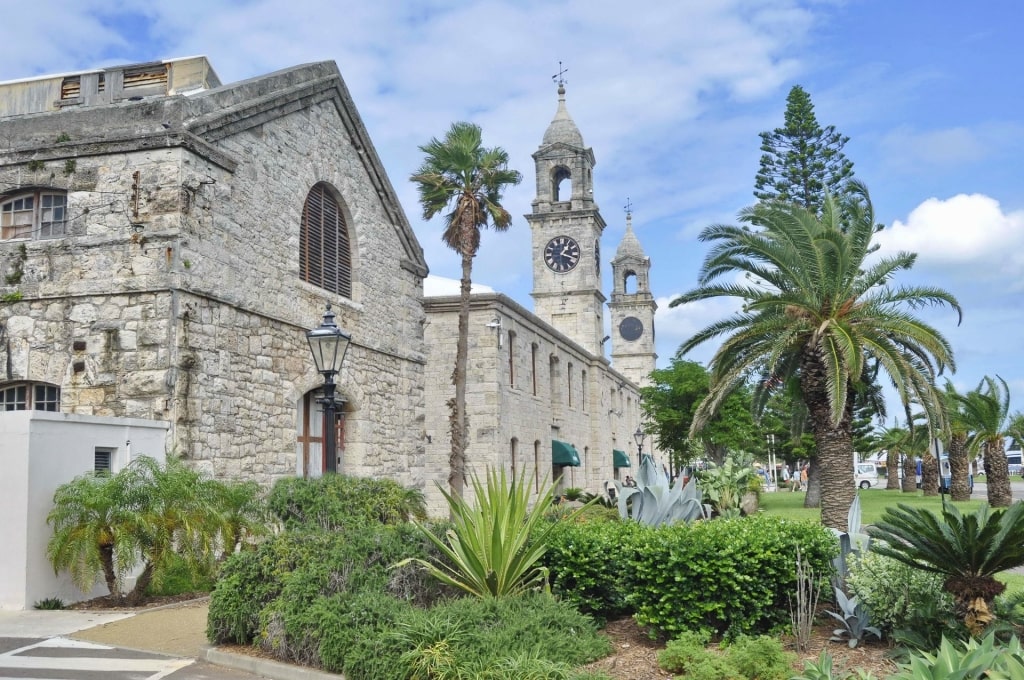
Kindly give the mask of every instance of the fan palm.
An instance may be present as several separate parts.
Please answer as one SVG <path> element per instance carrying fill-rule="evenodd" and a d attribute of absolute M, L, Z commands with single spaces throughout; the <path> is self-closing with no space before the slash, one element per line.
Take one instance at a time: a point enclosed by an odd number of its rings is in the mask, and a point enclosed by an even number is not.
<path fill-rule="evenodd" d="M 990 510 L 989 506 L 982 506 L 972 514 L 963 515 L 952 502 L 944 502 L 941 517 L 928 510 L 900 504 L 895 508 L 887 508 L 879 522 L 866 530 L 874 540 L 870 549 L 874 552 L 890 557 L 910 566 L 946 576 L 943 588 L 954 596 L 959 614 L 974 635 L 992 620 L 992 601 L 1006 587 L 995 578 L 996 573 L 1024 565 L 1024 503 L 1019 503 L 1007 509 Z"/>
<path fill-rule="evenodd" d="M 464 122 L 455 122 L 442 140 L 435 138 L 419 149 L 427 155 L 411 180 L 417 185 L 424 220 L 444 212 L 445 229 L 442 236 L 443 243 L 461 255 L 462 270 L 455 368 L 453 374 L 455 396 L 452 402 L 449 489 L 457 496 L 462 494 L 465 479 L 466 417 L 466 374 L 468 358 L 469 315 L 472 263 L 480 245 L 481 228 L 491 225 L 496 231 L 505 231 L 511 225 L 511 215 L 501 204 L 502 194 L 506 187 L 518 184 L 521 180 L 520 173 L 508 168 L 508 153 L 500 147 L 486 148 L 482 146 L 482 134 L 479 126 Z"/>
<path fill-rule="evenodd" d="M 727 336 L 710 363 L 711 390 L 698 409 L 691 429 L 697 433 L 728 393 L 753 375 L 768 375 L 755 384 L 755 407 L 762 407 L 774 386 L 796 381 L 807 409 L 809 426 L 817 443 L 822 487 L 822 523 L 844 531 L 854 495 L 852 429 L 853 396 L 867 360 L 876 362 L 892 382 L 904 406 L 916 402 L 932 420 L 941 420 L 940 397 L 933 380 L 946 367 L 954 368 L 951 346 L 941 333 L 908 311 L 927 305 L 949 305 L 960 314 L 960 305 L 950 293 L 935 287 L 894 287 L 889 282 L 898 272 L 912 268 L 917 255 L 903 252 L 866 261 L 876 249 L 871 243 L 876 225 L 865 185 L 853 181 L 850 195 L 840 198 L 826 197 L 820 217 L 798 206 L 776 203 L 755 205 L 739 214 L 744 226 L 713 225 L 703 230 L 699 239 L 715 244 L 702 265 L 698 288 L 674 299 L 671 306 L 720 297 L 736 297 L 744 303 L 740 313 L 707 326 L 680 346 L 683 354 L 711 338 Z M 747 275 L 746 283 L 718 282 L 719 278 L 740 273 Z"/>
<path fill-rule="evenodd" d="M 1010 396 L 1006 382 L 998 376 L 994 379 L 986 375 L 975 389 L 959 398 L 963 410 L 962 415 L 972 431 L 967 440 L 968 449 L 983 456 L 989 505 L 993 507 L 1004 507 L 1012 504 L 1012 497 L 1004 439 L 1009 433 L 1009 408 Z"/>

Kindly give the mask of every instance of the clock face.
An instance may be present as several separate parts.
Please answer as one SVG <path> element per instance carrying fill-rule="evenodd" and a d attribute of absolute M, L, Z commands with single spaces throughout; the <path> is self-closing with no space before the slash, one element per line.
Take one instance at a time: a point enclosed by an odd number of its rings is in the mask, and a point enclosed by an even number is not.
<path fill-rule="evenodd" d="M 628 341 L 634 341 L 640 338 L 643 333 L 644 329 L 643 323 L 638 318 L 630 316 L 625 318 L 620 322 L 619 331 L 622 338 Z"/>
<path fill-rule="evenodd" d="M 573 270 L 580 260 L 581 251 L 578 243 L 572 238 L 565 236 L 557 236 L 549 241 L 544 250 L 544 261 L 551 270 L 557 273 L 564 273 Z"/>

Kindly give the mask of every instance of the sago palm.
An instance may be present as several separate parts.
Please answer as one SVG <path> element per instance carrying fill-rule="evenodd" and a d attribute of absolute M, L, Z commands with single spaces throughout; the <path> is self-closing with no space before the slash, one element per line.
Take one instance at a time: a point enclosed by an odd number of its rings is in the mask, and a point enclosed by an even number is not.
<path fill-rule="evenodd" d="M 499 231 L 507 230 L 511 223 L 511 215 L 501 204 L 503 190 L 522 181 L 520 173 L 508 168 L 508 153 L 500 147 L 486 148 L 482 146 L 482 134 L 479 126 L 464 122 L 455 122 L 442 140 L 435 138 L 419 149 L 427 155 L 411 180 L 417 185 L 424 220 L 444 212 L 445 229 L 442 236 L 443 243 L 460 254 L 462 268 L 456 361 L 453 376 L 455 395 L 452 405 L 449 489 L 457 496 L 462 494 L 465 474 L 466 422 L 466 374 L 468 358 L 469 315 L 472 263 L 480 246 L 482 227 L 490 226 Z"/>
<path fill-rule="evenodd" d="M 962 416 L 971 429 L 967 442 L 968 450 L 983 455 L 989 506 L 1006 507 L 1012 503 L 1012 497 L 1004 439 L 1008 435 L 1010 394 L 1006 382 L 998 376 L 994 379 L 986 375 L 975 389 L 958 398 L 963 408 Z"/>
<path fill-rule="evenodd" d="M 994 577 L 997 573 L 1024 565 L 1024 503 L 1018 503 L 1007 509 L 990 510 L 989 506 L 982 506 L 972 514 L 963 515 L 952 502 L 943 502 L 941 517 L 925 509 L 900 504 L 895 508 L 887 508 L 880 520 L 866 530 L 874 540 L 870 549 L 916 568 L 945 575 L 944 589 L 954 596 L 959 614 L 973 634 L 978 634 L 992 619 L 992 601 L 1006 587 Z"/>
<path fill-rule="evenodd" d="M 778 203 L 759 204 L 740 212 L 742 226 L 714 225 L 703 230 L 699 239 L 714 244 L 702 265 L 698 288 L 673 300 L 671 306 L 720 297 L 739 298 L 743 310 L 700 331 L 681 346 L 683 354 L 709 340 L 726 336 L 710 363 L 711 392 L 698 409 L 692 428 L 695 434 L 723 400 L 738 385 L 754 376 L 768 376 L 755 384 L 755 405 L 764 405 L 767 392 L 781 384 L 797 382 L 808 413 L 808 422 L 818 448 L 822 490 L 822 523 L 845 531 L 848 511 L 854 496 L 852 428 L 853 395 L 866 361 L 874 361 L 888 376 L 905 406 L 913 403 L 923 407 L 930 419 L 941 420 L 940 395 L 933 382 L 945 367 L 954 368 L 951 346 L 941 333 L 911 312 L 925 305 L 949 305 L 960 314 L 959 302 L 941 288 L 893 286 L 893 276 L 913 266 L 917 255 L 904 252 L 870 259 L 875 222 L 866 187 L 852 181 L 850 194 L 840 199 L 826 197 L 819 217 L 798 206 Z M 746 281 L 721 280 L 745 274 Z"/>

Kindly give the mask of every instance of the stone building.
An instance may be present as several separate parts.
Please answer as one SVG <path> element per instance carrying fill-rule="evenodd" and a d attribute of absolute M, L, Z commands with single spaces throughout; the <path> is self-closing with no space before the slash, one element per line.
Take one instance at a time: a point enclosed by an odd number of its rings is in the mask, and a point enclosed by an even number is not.
<path fill-rule="evenodd" d="M 328 62 L 303 65 L 236 83 L 222 84 L 205 58 L 196 57 L 0 83 L 0 411 L 36 409 L 78 417 L 167 423 L 167 455 L 178 455 L 219 477 L 253 479 L 265 484 L 285 476 L 321 474 L 324 431 L 335 430 L 341 473 L 389 477 L 426 491 L 431 509 L 442 510 L 434 481 L 444 483 L 448 469 L 448 422 L 458 297 L 422 295 L 427 264 L 335 64 Z M 535 154 L 537 188 L 530 215 L 534 313 L 499 292 L 475 294 L 472 303 L 469 388 L 469 469 L 480 473 L 487 464 L 596 491 L 635 458 L 634 433 L 640 422 L 638 389 L 654 366 L 654 301 L 649 288 L 649 266 L 630 224 L 612 262 L 611 303 L 605 298 L 600 243 L 605 224 L 593 195 L 594 156 L 567 111 L 561 85 L 557 112 Z M 319 324 L 327 303 L 353 339 L 338 381 L 339 418 L 327 425 L 318 402 L 323 380 L 314 368 L 304 333 Z M 114 470 L 138 453 L 105 441 L 94 448 Z M 613 338 L 605 335 L 605 304 L 610 310 Z"/>
<path fill-rule="evenodd" d="M 613 290 L 610 306 L 613 337 L 605 336 L 603 278 L 600 243 L 605 224 L 594 198 L 592 173 L 596 160 L 566 108 L 564 84 L 559 85 L 558 108 L 535 153 L 536 195 L 526 219 L 531 227 L 534 314 L 499 293 L 474 293 L 471 300 L 469 370 L 467 384 L 468 445 L 467 468 L 481 475 L 486 465 L 496 465 L 540 483 L 544 478 L 560 479 L 560 486 L 602 491 L 604 482 L 626 476 L 636 453 L 634 434 L 641 422 L 639 390 L 655 367 L 654 316 L 656 305 L 649 289 L 649 264 L 627 218 L 627 231 L 612 260 Z M 447 401 L 455 394 L 451 382 L 459 297 L 453 294 L 426 297 L 428 358 L 426 387 L 428 456 L 429 464 L 446 470 L 449 450 Z M 609 341 L 614 365 L 604 355 Z"/>
<path fill-rule="evenodd" d="M 39 409 L 75 414 L 169 422 L 167 450 L 218 476 L 269 481 L 283 476 L 320 473 L 324 423 L 316 401 L 323 379 L 315 371 L 304 333 L 319 324 L 327 302 L 353 339 L 338 381 L 339 470 L 350 474 L 388 476 L 425 486 L 424 387 L 426 354 L 423 335 L 422 281 L 428 272 L 424 257 L 334 62 L 308 64 L 223 86 L 205 58 L 197 57 L 0 83 L 0 410 Z M 126 451 L 112 452 L 123 464 Z"/>

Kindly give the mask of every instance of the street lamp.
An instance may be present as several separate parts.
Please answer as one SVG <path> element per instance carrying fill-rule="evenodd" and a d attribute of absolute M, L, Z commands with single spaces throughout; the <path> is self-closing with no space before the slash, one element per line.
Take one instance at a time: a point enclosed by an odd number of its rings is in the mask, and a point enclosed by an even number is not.
<path fill-rule="evenodd" d="M 324 415 L 323 451 L 327 473 L 337 473 L 337 458 L 335 414 L 335 376 L 339 373 L 352 337 L 336 325 L 334 321 L 335 316 L 331 309 L 331 305 L 327 304 L 321 325 L 315 329 L 307 331 L 306 335 L 317 371 L 324 376 L 324 396 L 316 401 L 323 405 Z"/>
<path fill-rule="evenodd" d="M 643 443 L 645 438 L 645 434 L 640 425 L 637 429 L 633 435 L 635 440 L 638 447 L 638 456 L 641 465 L 643 462 Z"/>

